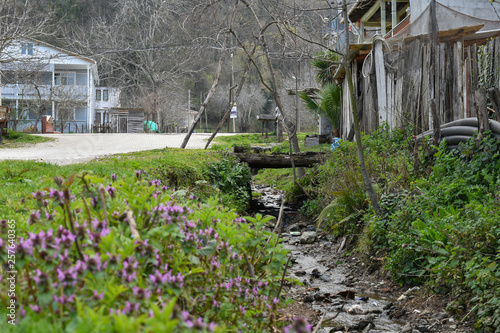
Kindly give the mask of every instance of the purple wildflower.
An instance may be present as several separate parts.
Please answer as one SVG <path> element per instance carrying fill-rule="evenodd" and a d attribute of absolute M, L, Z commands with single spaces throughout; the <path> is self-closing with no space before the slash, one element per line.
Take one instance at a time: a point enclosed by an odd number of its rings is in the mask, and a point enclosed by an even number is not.
<path fill-rule="evenodd" d="M 28 220 L 28 222 L 31 226 L 33 224 L 40 219 L 41 215 L 40 214 L 40 210 L 32 210 L 32 214 L 31 212 L 30 216 Z"/>
<path fill-rule="evenodd" d="M 93 294 L 92 299 L 98 301 L 98 300 L 102 300 L 104 297 L 104 292 L 100 294 L 96 291 L 98 290 L 93 290 Z"/>
<path fill-rule="evenodd" d="M 98 252 L 94 256 L 89 258 L 85 253 L 84 257 L 84 261 L 89 269 L 93 271 L 100 271 L 101 269 L 101 258 Z"/>

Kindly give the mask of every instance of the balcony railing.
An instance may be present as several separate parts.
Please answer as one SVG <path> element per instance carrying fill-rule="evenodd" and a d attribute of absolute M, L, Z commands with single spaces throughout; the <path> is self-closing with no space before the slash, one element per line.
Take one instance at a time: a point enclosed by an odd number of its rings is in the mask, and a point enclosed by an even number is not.
<path fill-rule="evenodd" d="M 88 90 L 86 86 L 79 86 L 75 85 L 71 86 L 52 86 L 48 85 L 38 86 L 36 89 L 33 85 L 21 84 L 7 84 L 1 88 L 1 95 L 3 99 L 29 100 L 38 99 L 48 100 L 51 99 L 55 101 L 72 99 L 77 100 L 85 100 L 88 96 Z"/>

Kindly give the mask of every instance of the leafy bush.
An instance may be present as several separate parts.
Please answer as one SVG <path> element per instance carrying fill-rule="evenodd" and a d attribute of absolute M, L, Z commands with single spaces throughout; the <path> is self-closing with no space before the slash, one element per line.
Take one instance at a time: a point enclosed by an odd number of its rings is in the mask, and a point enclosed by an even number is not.
<path fill-rule="evenodd" d="M 365 231 L 363 247 L 373 252 L 388 250 L 386 264 L 393 277 L 402 284 L 425 283 L 438 293 L 450 293 L 456 297 L 458 303 L 449 309 L 456 311 L 470 306 L 476 314 L 476 328 L 482 332 L 494 332 L 500 324 L 500 312 L 498 308 L 500 301 L 500 228 L 498 224 L 500 213 L 498 207 L 500 203 L 500 144 L 493 138 L 486 138 L 479 142 L 474 137 L 465 144 L 461 144 L 457 150 L 446 153 L 445 143 L 438 147 L 431 173 L 428 178 L 421 178 L 412 183 L 412 189 L 382 200 L 383 215 L 378 217 L 372 217 Z"/>
<path fill-rule="evenodd" d="M 208 164 L 204 173 L 207 180 L 216 188 L 222 192 L 222 203 L 228 206 L 231 206 L 240 212 L 246 211 L 244 210 L 249 206 L 251 193 L 250 182 L 252 177 L 250 168 L 247 164 L 241 163 L 232 155 L 224 152 L 220 152 L 222 155 L 219 160 Z"/>

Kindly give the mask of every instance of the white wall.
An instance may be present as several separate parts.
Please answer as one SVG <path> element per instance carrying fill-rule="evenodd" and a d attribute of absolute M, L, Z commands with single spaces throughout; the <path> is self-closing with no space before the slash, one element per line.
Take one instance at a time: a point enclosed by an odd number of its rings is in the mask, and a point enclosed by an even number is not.
<path fill-rule="evenodd" d="M 500 3 L 496 1 L 490 4 L 490 0 L 440 0 L 436 2 L 436 11 L 438 30 L 443 31 L 469 26 L 483 25 L 482 31 L 493 30 L 500 29 L 500 17 L 497 16 L 496 11 L 500 16 Z M 413 35 L 428 34 L 430 23 L 430 0 L 422 0 L 418 1 L 414 0 L 411 3 L 411 32 Z"/>
<path fill-rule="evenodd" d="M 500 19 L 493 9 L 494 7 L 500 16 L 500 3 L 496 0 L 492 3 L 488 0 L 437 0 L 436 2 L 441 4 L 461 13 L 482 19 L 488 20 L 499 21 Z M 411 12 L 412 20 L 418 18 L 431 2 L 431 0 L 410 0 L 411 8 Z"/>

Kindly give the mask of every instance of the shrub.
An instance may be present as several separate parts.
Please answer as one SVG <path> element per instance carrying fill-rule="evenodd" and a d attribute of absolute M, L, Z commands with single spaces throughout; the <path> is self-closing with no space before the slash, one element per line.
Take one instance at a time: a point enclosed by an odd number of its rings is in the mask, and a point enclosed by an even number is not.
<path fill-rule="evenodd" d="M 412 191 L 381 200 L 384 215 L 377 217 L 372 217 L 365 231 L 363 246 L 373 252 L 387 250 L 386 266 L 396 280 L 403 284 L 425 283 L 437 293 L 450 293 L 457 298 L 457 306 L 453 306 L 454 311 L 470 306 L 476 315 L 476 328 L 482 332 L 493 332 L 500 323 L 500 312 L 498 308 L 500 301 L 500 228 L 497 223 L 500 218 L 499 206 L 500 176 L 500 146 L 496 139 L 488 137 L 477 143 L 475 137 L 452 152 L 446 152 L 444 142 L 437 150 L 429 177 L 416 180 L 412 185 Z"/>
<path fill-rule="evenodd" d="M 222 202 L 226 205 L 231 206 L 240 212 L 244 212 L 250 203 L 251 193 L 250 184 L 252 175 L 249 167 L 247 164 L 241 163 L 232 155 L 226 152 L 219 152 L 222 156 L 218 161 L 209 163 L 204 171 L 204 175 L 209 182 L 216 188 L 222 192 Z"/>

